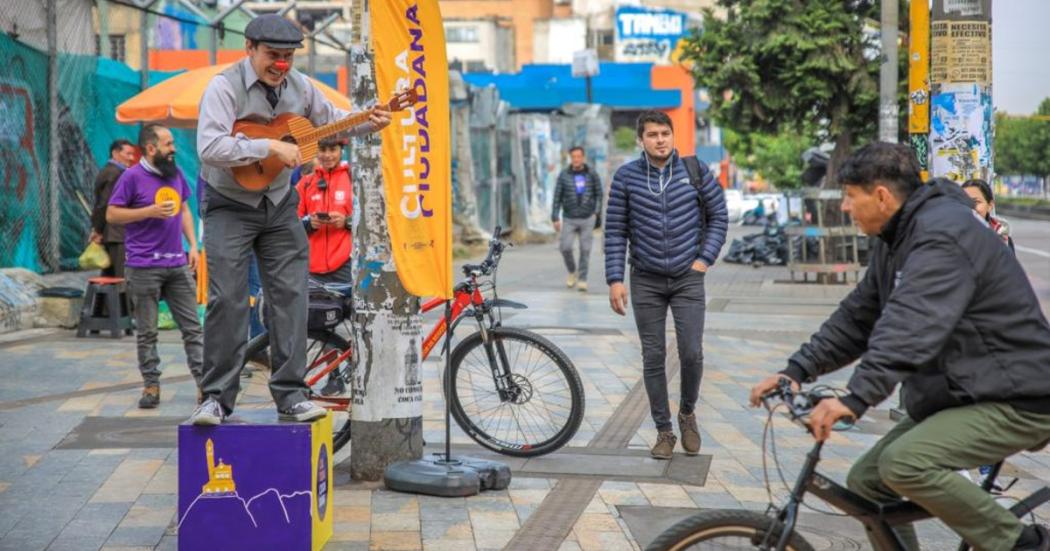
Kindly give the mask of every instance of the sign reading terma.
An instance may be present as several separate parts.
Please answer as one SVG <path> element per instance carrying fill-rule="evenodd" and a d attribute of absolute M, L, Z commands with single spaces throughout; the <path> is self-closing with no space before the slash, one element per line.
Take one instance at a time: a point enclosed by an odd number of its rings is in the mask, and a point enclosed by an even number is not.
<path fill-rule="evenodd" d="M 616 27 L 615 60 L 619 62 L 649 62 L 659 64 L 668 64 L 672 62 L 674 53 L 681 39 L 687 33 L 687 17 L 685 13 L 667 9 L 649 8 L 642 6 L 619 6 L 616 10 Z"/>

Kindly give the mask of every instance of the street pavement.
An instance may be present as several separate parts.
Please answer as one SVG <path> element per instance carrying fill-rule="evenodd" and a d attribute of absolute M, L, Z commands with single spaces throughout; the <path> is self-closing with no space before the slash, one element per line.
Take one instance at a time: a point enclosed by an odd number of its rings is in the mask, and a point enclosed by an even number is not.
<path fill-rule="evenodd" d="M 507 460 L 519 471 L 508 489 L 468 498 L 448 499 L 393 493 L 376 483 L 350 482 L 339 453 L 333 495 L 335 534 L 325 549 L 564 549 L 639 549 L 669 524 L 699 510 L 724 507 L 764 511 L 769 501 L 764 475 L 763 435 L 766 413 L 746 406 L 749 386 L 777 369 L 852 287 L 848 285 L 791 284 L 786 269 L 716 263 L 707 277 L 708 309 L 704 341 L 705 373 L 698 414 L 704 443 L 701 458 L 691 463 L 678 455 L 673 463 L 690 471 L 678 476 L 660 472 L 664 467 L 645 455 L 656 434 L 640 389 L 640 350 L 632 319 L 615 315 L 609 309 L 600 247 L 593 253 L 589 293 L 566 289 L 560 256 L 551 244 L 514 247 L 506 252 L 498 279 L 501 296 L 530 305 L 527 310 L 505 312 L 505 325 L 533 328 L 557 344 L 572 359 L 583 380 L 587 399 L 585 420 L 573 441 L 563 450 L 527 466 Z M 164 372 L 161 408 L 138 410 L 139 380 L 133 339 L 77 339 L 68 331 L 33 332 L 0 337 L 0 549 L 176 549 L 177 468 L 173 424 L 190 413 L 196 400 L 176 330 L 162 333 L 160 351 Z M 875 409 L 852 430 L 833 434 L 819 470 L 841 482 L 853 461 L 891 426 L 888 401 Z M 1050 309 L 1050 223 L 1018 220 L 1012 225 L 1019 256 L 1047 313 Z M 868 549 L 860 528 L 849 519 L 821 514 L 828 506 L 815 499 L 800 521 L 804 533 L 817 549 Z M 424 362 L 424 438 L 431 448 L 444 441 L 439 359 Z M 778 417 L 775 424 L 776 456 L 790 484 L 812 442 L 801 429 Z M 1007 494 L 1016 498 L 1050 481 L 1050 453 L 1025 453 L 1010 459 L 1007 474 L 1020 480 Z M 114 433 L 85 446 L 69 436 L 87 417 L 103 417 L 115 424 L 152 417 L 154 429 L 134 434 Z M 247 385 L 241 409 L 271 407 L 263 376 L 258 373 Z M 954 537 L 933 520 L 919 527 L 927 549 L 950 549 Z M 452 443 L 474 456 L 490 457 L 455 427 Z M 544 544 L 558 526 L 539 526 L 538 518 L 565 526 L 556 544 Z M 785 492 L 774 471 L 770 479 L 774 501 L 782 499 Z M 851 370 L 846 368 L 828 379 L 830 384 L 843 386 Z M 578 462 L 590 457 L 590 475 L 580 476 Z M 1043 522 L 1050 521 L 1050 507 L 1035 512 Z M 618 465 L 629 473 L 603 475 Z M 733 227 L 734 237 L 755 230 Z"/>

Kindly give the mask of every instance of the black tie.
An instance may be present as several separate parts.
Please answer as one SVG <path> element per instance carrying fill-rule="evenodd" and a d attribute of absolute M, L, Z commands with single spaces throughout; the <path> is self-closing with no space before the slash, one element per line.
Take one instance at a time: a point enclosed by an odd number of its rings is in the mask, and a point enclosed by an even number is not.
<path fill-rule="evenodd" d="M 268 102 L 271 106 L 271 108 L 276 108 L 279 98 L 274 88 L 266 84 L 262 84 L 266 94 L 266 98 Z"/>

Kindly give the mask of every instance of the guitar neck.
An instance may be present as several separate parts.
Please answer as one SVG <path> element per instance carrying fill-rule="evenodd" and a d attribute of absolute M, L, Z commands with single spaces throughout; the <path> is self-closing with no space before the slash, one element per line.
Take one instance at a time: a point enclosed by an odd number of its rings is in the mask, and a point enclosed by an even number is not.
<path fill-rule="evenodd" d="M 310 133 L 308 137 L 310 141 L 318 141 L 327 137 L 350 129 L 368 120 L 372 111 L 368 110 L 353 114 L 341 120 L 316 128 Z M 389 110 L 389 106 L 385 106 Z"/>

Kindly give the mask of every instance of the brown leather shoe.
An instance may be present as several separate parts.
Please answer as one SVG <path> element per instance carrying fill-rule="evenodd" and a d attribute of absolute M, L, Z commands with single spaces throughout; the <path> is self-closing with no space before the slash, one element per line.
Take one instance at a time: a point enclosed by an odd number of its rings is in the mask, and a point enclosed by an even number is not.
<path fill-rule="evenodd" d="M 699 454 L 702 440 L 699 432 L 695 413 L 687 415 L 679 413 L 678 420 L 681 436 L 681 442 L 686 455 L 695 456 Z"/>
<path fill-rule="evenodd" d="M 159 405 L 160 397 L 160 390 L 158 385 L 150 385 L 145 387 L 138 403 L 138 407 L 141 409 L 154 409 Z"/>
<path fill-rule="evenodd" d="M 663 431 L 658 433 L 657 442 L 651 450 L 652 457 L 657 459 L 670 460 L 673 454 L 673 450 L 677 442 L 677 438 L 672 431 Z"/>

